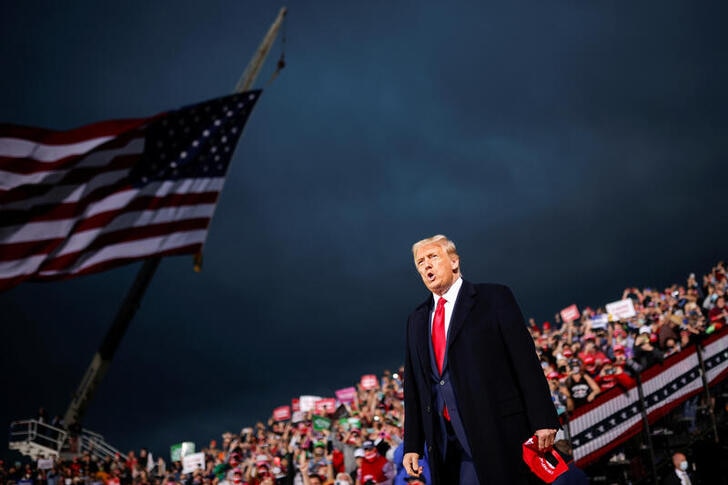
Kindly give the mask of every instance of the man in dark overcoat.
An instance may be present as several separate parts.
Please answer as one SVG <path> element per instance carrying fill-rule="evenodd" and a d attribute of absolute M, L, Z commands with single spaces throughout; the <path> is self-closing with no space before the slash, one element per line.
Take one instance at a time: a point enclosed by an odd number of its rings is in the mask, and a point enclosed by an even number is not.
<path fill-rule="evenodd" d="M 416 476 L 421 472 L 418 462 L 427 447 L 434 485 L 511 485 L 538 483 L 522 461 L 522 443 L 533 435 L 537 435 L 539 448 L 544 451 L 553 445 L 559 422 L 535 348 L 515 298 L 507 286 L 492 284 L 473 284 L 461 278 L 459 258 L 454 243 L 441 234 L 415 243 L 412 248 L 416 267 L 425 285 L 432 294 L 409 317 L 406 331 L 404 452 L 403 465 L 409 474 Z"/>

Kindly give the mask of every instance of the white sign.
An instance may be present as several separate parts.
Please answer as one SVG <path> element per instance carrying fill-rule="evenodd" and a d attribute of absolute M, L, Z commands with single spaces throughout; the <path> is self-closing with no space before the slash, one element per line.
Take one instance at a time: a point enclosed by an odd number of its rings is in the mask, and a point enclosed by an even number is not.
<path fill-rule="evenodd" d="M 599 314 L 591 317 L 591 327 L 593 330 L 602 329 L 606 329 L 609 321 L 609 316 L 606 314 Z"/>
<path fill-rule="evenodd" d="M 185 456 L 184 455 L 182 459 L 183 467 L 182 474 L 188 474 L 192 473 L 196 470 L 201 469 L 204 471 L 205 467 L 205 456 L 203 452 L 198 452 Z"/>
<path fill-rule="evenodd" d="M 301 395 L 299 401 L 300 411 L 305 412 L 314 410 L 315 402 L 323 398 L 319 397 L 321 396 Z"/>
<path fill-rule="evenodd" d="M 37 464 L 37 468 L 41 470 L 48 470 L 53 468 L 53 460 L 51 459 L 38 459 Z"/>
<path fill-rule="evenodd" d="M 614 320 L 625 320 L 632 317 L 636 315 L 632 299 L 628 298 L 626 299 L 610 303 L 606 305 L 606 309 L 608 313 L 612 315 Z"/>

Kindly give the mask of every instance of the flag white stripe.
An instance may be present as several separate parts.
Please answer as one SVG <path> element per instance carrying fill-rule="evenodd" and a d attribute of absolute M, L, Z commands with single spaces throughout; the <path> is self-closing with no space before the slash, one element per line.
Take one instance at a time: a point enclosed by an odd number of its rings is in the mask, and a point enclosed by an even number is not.
<path fill-rule="evenodd" d="M 214 204 L 199 204 L 197 205 L 166 207 L 155 210 L 146 210 L 123 212 L 116 216 L 111 224 L 78 233 L 74 233 L 68 242 L 82 234 L 96 233 L 96 234 L 109 232 L 128 227 L 140 227 L 146 225 L 200 217 L 211 217 L 214 210 Z M 35 241 L 58 239 L 67 237 L 73 227 L 85 217 L 36 222 L 20 225 L 0 230 L 0 239 L 5 244 L 12 244 Z"/>
<path fill-rule="evenodd" d="M 204 243 L 207 231 L 203 230 L 182 231 L 162 236 L 126 242 L 105 246 L 83 258 L 81 262 L 62 270 L 39 272 L 39 276 L 44 277 L 76 273 L 95 265 L 119 259 L 132 258 L 141 258 L 192 244 Z"/>
<path fill-rule="evenodd" d="M 706 360 L 711 357 L 728 351 L 728 334 L 705 347 L 705 355 L 704 357 Z M 712 368 L 706 369 L 706 376 L 710 384 L 720 373 L 721 373 L 728 369 L 728 358 L 725 358 L 722 363 Z"/>
<path fill-rule="evenodd" d="M 91 217 L 109 211 L 119 210 L 127 206 L 135 198 L 152 196 L 158 198 L 163 198 L 172 195 L 200 194 L 208 192 L 220 192 L 224 181 L 223 177 L 210 178 L 182 179 L 175 181 L 154 182 L 147 185 L 141 189 L 131 189 L 120 191 L 89 205 L 84 216 L 85 217 Z"/>
<path fill-rule="evenodd" d="M 10 190 L 17 187 L 28 184 L 45 184 L 49 185 L 57 183 L 72 170 L 81 167 L 101 167 L 107 165 L 114 158 L 118 156 L 140 154 L 144 151 L 144 138 L 137 138 L 129 141 L 125 146 L 112 149 L 95 151 L 88 156 L 76 162 L 70 167 L 66 169 L 50 170 L 28 174 L 19 174 L 0 170 L 0 190 Z"/>
<path fill-rule="evenodd" d="M 10 279 L 15 277 L 34 273 L 40 266 L 46 258 L 46 255 L 35 255 L 16 260 L 6 261 L 0 261 L 0 275 L 2 275 L 1 282 L 5 279 Z"/>
<path fill-rule="evenodd" d="M 103 173 L 82 185 L 60 186 L 41 196 L 5 205 L 3 210 L 27 210 L 38 205 L 49 204 L 53 205 L 75 203 L 80 201 L 86 195 L 104 186 L 112 185 L 125 177 L 129 170 L 122 170 Z M 224 183 L 224 177 L 182 179 L 174 181 L 152 182 L 143 187 L 141 195 L 153 195 L 160 197 L 176 193 L 203 193 L 209 191 L 221 191 Z M 138 189 L 127 189 L 116 192 L 103 199 L 89 204 L 89 208 L 94 207 L 91 212 L 86 212 L 87 217 L 94 215 L 101 212 L 122 207 L 131 200 L 129 195 L 136 196 Z M 72 193 L 66 193 L 69 189 Z"/>
<path fill-rule="evenodd" d="M 155 253 L 191 244 L 205 242 L 206 229 L 187 231 L 180 231 L 167 235 L 122 242 L 106 246 L 81 257 L 77 263 L 62 270 L 46 271 L 37 274 L 47 276 L 76 273 L 94 264 L 111 260 L 137 256 L 142 257 L 155 254 Z M 47 259 L 47 255 L 37 255 L 0 263 L 0 281 L 13 278 L 36 273 L 38 269 Z"/>
<path fill-rule="evenodd" d="M 46 204 L 55 206 L 61 204 L 75 203 L 78 202 L 90 193 L 102 187 L 112 185 L 124 179 L 129 173 L 128 169 L 105 172 L 94 177 L 84 184 L 60 185 L 53 188 L 45 194 L 4 205 L 3 210 L 27 210 L 33 207 Z"/>
<path fill-rule="evenodd" d="M 75 233 L 65 241 L 54 256 L 61 256 L 82 251 L 101 235 L 133 227 L 141 227 L 170 222 L 179 222 L 199 218 L 211 218 L 214 211 L 214 204 L 205 204 L 197 206 L 165 208 L 157 211 L 144 211 L 136 213 L 124 213 L 117 218 L 109 225 L 99 228 Z"/>
<path fill-rule="evenodd" d="M 67 144 L 49 145 L 18 138 L 6 137 L 0 138 L 0 156 L 4 157 L 21 158 L 28 158 L 42 162 L 53 162 L 69 156 L 77 155 L 85 153 L 106 142 L 115 138 L 114 136 L 105 136 L 90 139 L 82 142 Z"/>

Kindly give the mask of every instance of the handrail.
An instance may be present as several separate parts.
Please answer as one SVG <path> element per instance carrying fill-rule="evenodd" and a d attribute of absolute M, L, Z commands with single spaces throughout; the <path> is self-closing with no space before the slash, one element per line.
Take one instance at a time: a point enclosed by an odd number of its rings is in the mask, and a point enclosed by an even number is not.
<path fill-rule="evenodd" d="M 9 449 L 16 450 L 25 455 L 31 455 L 34 459 L 41 456 L 59 456 L 61 452 L 80 453 L 87 452 L 100 459 L 117 456 L 121 452 L 107 443 L 101 434 L 85 429 L 78 435 L 74 435 L 63 429 L 49 425 L 35 419 L 11 421 L 9 432 Z"/>
<path fill-rule="evenodd" d="M 10 423 L 9 436 L 9 448 L 18 450 L 22 452 L 35 456 L 44 455 L 58 456 L 67 438 L 67 433 L 65 430 L 55 427 L 34 419 L 18 420 Z"/>

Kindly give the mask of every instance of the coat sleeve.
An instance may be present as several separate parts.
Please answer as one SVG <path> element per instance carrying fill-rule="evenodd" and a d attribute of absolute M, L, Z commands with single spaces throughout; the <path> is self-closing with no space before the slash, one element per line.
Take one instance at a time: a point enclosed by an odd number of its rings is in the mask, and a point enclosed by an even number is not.
<path fill-rule="evenodd" d="M 411 328 L 411 317 L 407 322 L 405 364 L 403 385 L 404 389 L 405 420 L 404 423 L 404 453 L 408 453 L 415 452 L 422 456 L 424 453 L 424 432 L 422 424 L 421 401 L 421 392 L 417 386 L 417 379 L 414 361 L 415 357 L 412 350 L 414 346 L 413 338 Z"/>
<path fill-rule="evenodd" d="M 555 408 L 551 398 L 547 382 L 537 356 L 533 340 L 527 330 L 526 324 L 512 291 L 507 286 L 502 286 L 498 299 L 499 320 L 505 346 L 521 392 L 529 421 L 533 431 L 540 429 L 559 429 L 560 426 Z"/>

